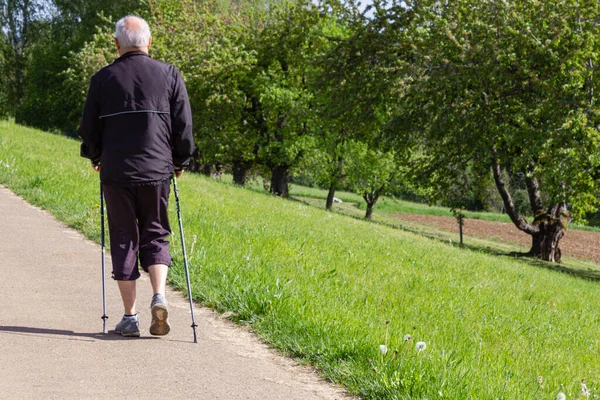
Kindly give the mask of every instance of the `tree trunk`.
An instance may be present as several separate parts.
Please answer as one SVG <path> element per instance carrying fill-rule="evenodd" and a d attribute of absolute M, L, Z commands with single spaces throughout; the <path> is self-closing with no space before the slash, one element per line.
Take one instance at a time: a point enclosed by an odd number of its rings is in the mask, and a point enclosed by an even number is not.
<path fill-rule="evenodd" d="M 516 227 L 532 236 L 532 245 L 530 251 L 524 255 L 530 256 L 534 256 L 546 261 L 555 262 L 561 262 L 561 251 L 559 247 L 559 241 L 564 235 L 571 217 L 571 213 L 566 208 L 564 204 L 553 204 L 546 213 L 542 207 L 541 194 L 539 190 L 539 184 L 536 178 L 532 177 L 527 177 L 526 182 L 531 208 L 535 216 L 533 223 L 529 224 L 518 213 L 506 186 L 501 177 L 501 169 L 498 161 L 496 157 L 496 152 L 493 148 L 492 166 L 492 170 L 497 188 L 502 198 L 507 213 L 510 217 Z"/>
<path fill-rule="evenodd" d="M 381 194 L 384 190 L 385 186 L 380 187 L 380 188 L 369 193 L 364 194 L 363 197 L 367 204 L 366 214 L 365 215 L 365 219 L 370 220 L 372 219 L 373 208 Z"/>
<path fill-rule="evenodd" d="M 539 184 L 537 178 L 528 176 L 525 180 L 528 194 L 531 208 L 534 216 L 539 214 L 544 211 L 542 203 L 541 194 L 539 190 Z"/>
<path fill-rule="evenodd" d="M 374 204 L 373 202 L 367 202 L 367 206 L 366 210 L 365 219 L 370 220 L 372 220 L 372 215 Z"/>
<path fill-rule="evenodd" d="M 212 172 L 212 168 L 210 164 L 203 164 L 199 169 L 202 174 L 206 176 L 210 177 Z"/>
<path fill-rule="evenodd" d="M 330 183 L 329 191 L 326 203 L 326 210 L 331 211 L 335 192 L 339 182 L 342 178 L 344 173 L 343 163 L 343 159 L 344 160 L 342 156 L 337 156 L 337 169 L 335 174 L 333 177 L 334 181 Z M 343 135 L 343 128 L 342 133 Z"/>
<path fill-rule="evenodd" d="M 233 171 L 233 183 L 241 186 L 244 186 L 247 180 L 247 175 L 249 167 L 249 163 L 239 160 L 233 162 L 232 173 Z"/>
<path fill-rule="evenodd" d="M 571 213 L 566 208 L 563 204 L 553 204 L 547 212 L 543 213 L 537 215 L 533 223 L 539 227 L 539 232 L 532 236 L 532 246 L 528 255 L 537 257 L 543 260 L 553 262 L 561 262 L 561 251 L 559 245 L 560 241 L 564 235 L 571 217 Z"/>
<path fill-rule="evenodd" d="M 223 173 L 223 166 L 221 162 L 216 162 L 214 166 L 215 168 L 214 172 L 210 174 L 211 178 L 215 179 L 220 178 Z"/>
<path fill-rule="evenodd" d="M 272 173 L 271 180 L 271 184 L 270 189 L 271 193 L 272 193 L 285 198 L 289 197 L 289 166 L 283 165 L 272 167 L 271 172 Z"/>
<path fill-rule="evenodd" d="M 336 184 L 332 183 L 330 185 L 328 194 L 326 202 L 326 210 L 327 210 L 331 211 L 332 209 L 333 201 L 336 189 L 335 190 L 335 185 Z"/>

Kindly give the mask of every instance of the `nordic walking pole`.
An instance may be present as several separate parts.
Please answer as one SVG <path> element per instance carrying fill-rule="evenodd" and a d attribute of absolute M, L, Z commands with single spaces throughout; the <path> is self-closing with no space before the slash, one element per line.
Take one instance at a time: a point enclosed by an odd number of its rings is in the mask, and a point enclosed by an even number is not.
<path fill-rule="evenodd" d="M 191 287 L 188 264 L 183 227 L 181 213 L 179 197 L 177 183 L 177 178 L 173 177 L 174 192 L 176 201 L 176 206 L 178 218 L 184 261 L 184 266 L 186 277 L 190 307 L 192 321 L 192 325 L 194 337 L 194 343 L 197 343 L 197 334 L 196 330 L 197 326 L 195 319 L 193 304 Z"/>
<path fill-rule="evenodd" d="M 102 290 L 103 312 L 102 318 L 103 322 L 103 332 L 104 334 L 108 333 L 106 322 L 108 318 L 106 314 L 106 299 L 105 276 L 105 234 L 104 211 L 104 196 L 103 192 L 102 183 L 100 183 L 100 197 L 101 219 L 101 243 L 102 253 L 101 257 L 102 267 Z"/>

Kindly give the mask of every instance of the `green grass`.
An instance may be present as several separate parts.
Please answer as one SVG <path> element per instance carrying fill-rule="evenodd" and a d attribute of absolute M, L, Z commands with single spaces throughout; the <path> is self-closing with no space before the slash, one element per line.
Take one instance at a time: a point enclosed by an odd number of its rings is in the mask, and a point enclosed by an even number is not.
<path fill-rule="evenodd" d="M 250 324 L 260 337 L 283 352 L 316 366 L 324 377 L 345 385 L 350 392 L 372 399 L 554 399 L 560 389 L 571 399 L 578 398 L 581 379 L 586 379 L 593 395 L 600 393 L 599 286 L 594 282 L 546 268 L 548 264 L 492 255 L 374 223 L 370 223 L 200 177 L 187 175 L 179 183 L 190 252 L 194 298 L 219 311 L 234 311 L 237 322 Z M 98 239 L 98 179 L 86 160 L 80 159 L 77 141 L 0 122 L 0 182 L 31 202 L 44 208 L 93 239 Z M 174 243 L 175 264 L 170 278 L 176 287 L 185 287 L 178 244 Z M 414 347 L 417 341 L 426 341 L 427 349 L 420 352 Z M 389 352 L 382 356 L 379 345 L 386 344 Z M 537 377 L 543 376 L 543 387 L 538 383 Z M 404 342 L 407 333 L 413 338 Z"/>

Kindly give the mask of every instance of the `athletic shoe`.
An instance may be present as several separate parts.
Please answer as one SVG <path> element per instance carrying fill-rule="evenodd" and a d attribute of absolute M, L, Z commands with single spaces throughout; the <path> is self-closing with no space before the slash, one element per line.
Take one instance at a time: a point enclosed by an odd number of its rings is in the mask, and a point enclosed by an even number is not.
<path fill-rule="evenodd" d="M 170 331 L 170 326 L 168 322 L 168 303 L 165 297 L 161 294 L 155 294 L 152 299 L 151 305 L 152 323 L 150 327 L 150 335 L 161 336 L 167 335 Z"/>
<path fill-rule="evenodd" d="M 120 334 L 126 337 L 140 337 L 139 322 L 139 318 L 138 314 L 136 314 L 132 316 L 123 316 L 122 320 L 116 325 L 115 332 Z"/>

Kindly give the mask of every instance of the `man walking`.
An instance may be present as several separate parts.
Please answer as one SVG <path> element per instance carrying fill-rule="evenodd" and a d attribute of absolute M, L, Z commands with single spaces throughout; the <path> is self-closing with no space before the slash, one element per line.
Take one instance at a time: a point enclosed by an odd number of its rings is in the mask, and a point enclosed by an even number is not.
<path fill-rule="evenodd" d="M 168 306 L 165 296 L 165 284 L 171 260 L 167 238 L 170 232 L 167 210 L 171 179 L 174 173 L 178 179 L 190 160 L 194 149 L 191 112 L 185 85 L 176 67 L 153 60 L 147 55 L 152 40 L 147 22 L 136 16 L 127 16 L 117 22 L 115 40 L 120 57 L 110 65 L 102 69 L 92 77 L 78 133 L 82 139 L 81 155 L 90 159 L 95 170 L 99 171 L 107 207 L 113 270 L 112 275 L 118 284 L 124 307 L 124 316 L 114 330 L 124 336 L 140 336 L 139 319 L 136 307 L 136 281 L 140 276 L 138 264 L 149 274 L 154 294 L 151 303 L 152 322 L 150 328 L 151 335 L 165 335 L 169 333 Z"/>

